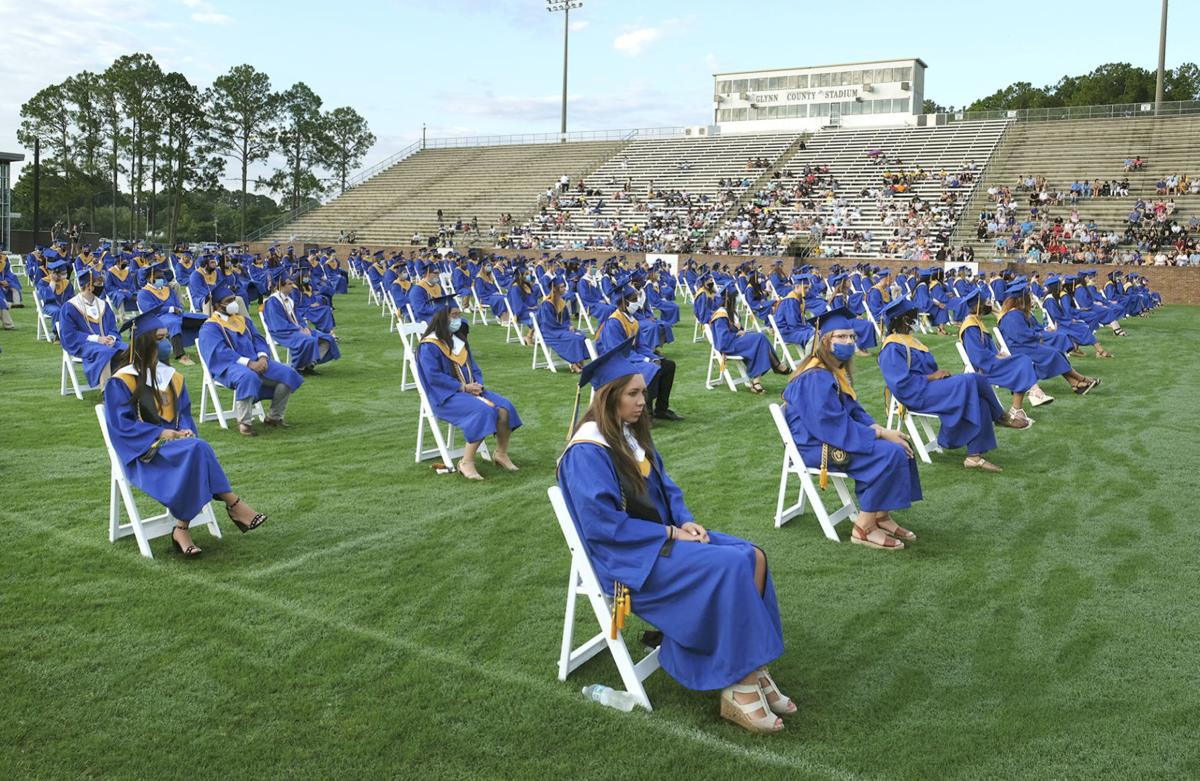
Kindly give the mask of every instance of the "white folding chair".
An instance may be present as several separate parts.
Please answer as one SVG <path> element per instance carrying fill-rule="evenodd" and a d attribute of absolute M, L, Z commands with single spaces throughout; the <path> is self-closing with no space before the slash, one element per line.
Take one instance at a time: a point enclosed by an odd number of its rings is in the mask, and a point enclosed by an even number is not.
<path fill-rule="evenodd" d="M 996 328 L 994 328 L 992 333 L 996 343 L 996 346 L 1000 352 L 1004 353 L 1013 354 L 1006 344 L 998 322 Z"/>
<path fill-rule="evenodd" d="M 877 337 L 877 339 L 882 340 L 884 335 L 882 329 L 881 323 L 872 312 L 869 306 L 864 305 L 864 310 L 868 319 L 872 324 L 875 330 Z"/>
<path fill-rule="evenodd" d="M 585 338 L 584 344 L 590 360 L 595 361 L 599 356 L 594 341 L 590 338 Z M 589 384 L 590 393 L 589 400 L 589 407 L 595 395 L 595 388 Z"/>
<path fill-rule="evenodd" d="M 423 322 L 414 323 L 404 322 L 399 322 L 396 329 L 402 341 L 403 348 L 401 392 L 417 388 L 415 370 L 410 377 L 410 365 L 415 365 L 413 344 L 415 340 L 420 339 L 428 325 Z"/>
<path fill-rule="evenodd" d="M 51 333 L 51 328 L 57 328 L 51 317 L 45 312 L 42 300 L 35 290 L 33 297 L 35 303 L 36 315 L 35 341 L 43 340 L 50 344 L 53 340 Z"/>
<path fill-rule="evenodd" d="M 478 321 L 483 325 L 488 325 L 487 308 L 478 296 L 473 287 L 471 293 L 471 297 L 473 304 L 471 315 L 472 316 L 471 325 L 475 325 Z"/>
<path fill-rule="evenodd" d="M 506 331 L 505 344 L 518 343 L 524 346 L 529 346 L 521 330 L 521 326 L 516 317 L 506 297 L 504 303 L 507 314 Z"/>
<path fill-rule="evenodd" d="M 576 321 L 576 328 L 582 331 L 585 329 L 588 334 L 594 334 L 596 330 L 586 307 L 582 301 L 578 301 L 578 308 L 579 312 Z"/>
<path fill-rule="evenodd" d="M 280 349 L 287 351 L 286 347 L 279 347 L 273 338 L 262 311 L 258 312 L 258 318 L 261 325 L 263 335 L 273 359 L 277 362 L 286 362 L 288 359 L 286 353 L 282 359 L 280 356 Z"/>
<path fill-rule="evenodd" d="M 558 679 L 563 682 L 574 671 L 604 650 L 609 650 L 625 688 L 645 710 L 651 711 L 652 707 L 642 683 L 659 668 L 659 648 L 652 649 L 635 665 L 619 629 L 614 639 L 611 632 L 611 600 L 603 591 L 567 508 L 559 487 L 555 485 L 547 490 L 550 502 L 571 554 L 571 565 L 568 586 L 562 641 L 558 667 Z M 577 599 L 580 595 L 586 598 L 599 625 L 599 632 L 575 649 L 573 641 Z"/>
<path fill-rule="evenodd" d="M 692 343 L 704 341 L 703 327 L 707 327 L 699 319 L 698 317 L 695 317 L 695 323 L 694 325 Z M 693 315 L 695 314 L 693 309 Z"/>
<path fill-rule="evenodd" d="M 378 306 L 383 306 L 383 302 L 379 291 L 368 275 L 367 281 L 368 299 L 369 303 Z"/>
<path fill-rule="evenodd" d="M 695 295 L 690 285 L 684 277 L 680 276 L 678 280 L 678 285 L 683 291 L 683 303 L 690 303 L 694 301 Z"/>
<path fill-rule="evenodd" d="M 416 345 L 406 358 L 411 362 L 409 368 L 420 400 L 415 455 L 415 463 L 439 457 L 448 474 L 458 470 L 454 459 L 463 456 L 464 446 L 455 446 L 455 430 L 453 424 L 446 422 L 444 435 L 440 427 L 440 423 L 434 414 L 417 370 Z M 486 460 L 491 460 L 486 442 L 481 442 L 477 452 L 478 456 Z M 426 428 L 434 440 L 434 448 L 424 448 Z"/>
<path fill-rule="evenodd" d="M 799 360 L 792 355 L 790 347 L 784 339 L 773 314 L 768 314 L 767 318 L 770 329 L 772 333 L 772 340 L 776 348 L 783 357 L 793 372 L 798 368 Z M 807 353 L 807 347 L 801 347 L 801 357 Z"/>
<path fill-rule="evenodd" d="M 775 527 L 779 528 L 805 511 L 806 505 L 810 506 L 826 537 L 834 541 L 840 541 L 835 526 L 842 521 L 855 518 L 858 511 L 846 482 L 848 474 L 838 471 L 827 471 L 827 475 L 837 494 L 841 504 L 832 514 L 827 511 L 817 484 L 813 478 L 820 475 L 820 469 L 806 466 L 792 437 L 781 406 L 771 402 L 769 409 L 784 445 L 784 455 L 775 516 Z M 794 475 L 801 481 L 796 503 L 785 507 L 789 478 Z"/>
<path fill-rule="evenodd" d="M 234 418 L 235 410 L 232 404 L 228 409 L 224 409 L 218 394 L 218 388 L 227 388 L 215 380 L 208 367 L 202 351 L 198 349 L 197 352 L 203 375 L 200 413 L 197 421 L 198 425 L 215 419 L 224 430 L 228 428 L 227 418 Z M 253 415 L 261 421 L 265 421 L 265 412 L 260 402 L 255 402 Z M 212 411 L 207 410 L 211 403 Z"/>
<path fill-rule="evenodd" d="M 71 391 L 78 400 L 84 400 L 83 393 L 101 389 L 99 385 L 92 385 L 86 381 L 86 376 L 81 384 L 76 368 L 78 366 L 82 372 L 82 359 L 72 356 L 62 347 L 61 369 L 60 374 L 60 396 L 68 395 L 68 380 L 71 386 Z M 56 334 L 59 334 L 58 324 L 56 322 L 54 326 Z M 59 344 L 62 345 L 60 336 Z"/>
<path fill-rule="evenodd" d="M 393 293 L 389 288 L 386 292 L 388 303 L 390 304 L 389 309 L 390 314 L 389 321 L 389 333 L 396 331 L 398 325 L 402 319 L 394 297 Z"/>
<path fill-rule="evenodd" d="M 902 423 L 908 431 L 913 449 L 924 463 L 932 463 L 930 453 L 939 453 L 943 450 L 937 442 L 937 435 L 933 424 L 938 421 L 938 416 L 902 409 L 897 399 L 889 393 L 889 399 L 886 428 L 893 429 L 893 420 L 897 421 L 897 428 Z"/>
<path fill-rule="evenodd" d="M 961 340 L 957 340 L 955 343 L 959 356 L 964 365 L 964 374 L 970 374 L 977 373 L 977 369 L 973 365 L 969 357 Z M 996 396 L 998 402 L 1000 401 L 998 387 L 993 384 L 992 388 Z"/>
<path fill-rule="evenodd" d="M 148 540 L 171 534 L 177 520 L 168 512 L 145 518 L 141 516 L 132 492 L 132 486 L 125 472 L 124 466 L 113 447 L 107 427 L 103 405 L 96 405 L 95 410 L 111 466 L 109 517 L 109 538 L 111 543 L 120 538 L 132 535 L 136 539 L 140 553 L 147 558 L 154 558 Z M 222 536 L 210 503 L 190 522 L 193 529 L 200 524 L 206 525 L 210 533 L 217 539 Z M 119 498 L 129 521 L 122 523 Z"/>
<path fill-rule="evenodd" d="M 531 311 L 530 316 L 533 335 L 533 350 L 532 369 L 547 368 L 553 373 L 557 373 L 558 367 L 565 367 L 570 366 L 567 362 L 555 355 L 546 342 L 542 334 L 536 312 Z"/>
<path fill-rule="evenodd" d="M 703 324 L 703 333 L 710 346 L 710 350 L 705 387 L 709 390 L 715 389 L 723 380 L 732 392 L 736 392 L 738 385 L 750 385 L 751 381 L 746 372 L 744 359 L 739 356 L 725 355 L 717 350 L 710 325 Z M 739 375 L 736 380 L 729 370 L 730 364 L 735 368 Z"/>

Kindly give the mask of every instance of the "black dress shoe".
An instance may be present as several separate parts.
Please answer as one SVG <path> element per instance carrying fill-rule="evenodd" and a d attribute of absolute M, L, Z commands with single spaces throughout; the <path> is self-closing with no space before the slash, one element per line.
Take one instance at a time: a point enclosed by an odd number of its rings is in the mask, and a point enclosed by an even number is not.
<path fill-rule="evenodd" d="M 666 410 L 661 410 L 654 413 L 654 417 L 660 419 L 672 421 L 681 421 L 685 419 L 672 410 L 668 409 Z"/>

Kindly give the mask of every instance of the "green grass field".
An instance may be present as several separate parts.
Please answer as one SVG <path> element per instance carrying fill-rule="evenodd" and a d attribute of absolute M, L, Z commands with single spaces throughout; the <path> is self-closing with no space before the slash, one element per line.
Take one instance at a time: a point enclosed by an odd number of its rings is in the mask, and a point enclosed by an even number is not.
<path fill-rule="evenodd" d="M 675 778 L 904 779 L 1197 777 L 1200 773 L 1200 671 L 1193 658 L 1200 622 L 1187 590 L 1200 573 L 1191 514 L 1200 452 L 1195 380 L 1200 376 L 1196 308 L 1172 307 L 1128 324 L 1129 337 L 1104 339 L 1115 360 L 1077 359 L 1076 367 L 1105 381 L 1091 396 L 1075 397 L 1061 379 L 1044 383 L 1059 401 L 1035 412 L 1031 431 L 999 430 L 1001 475 L 964 472 L 959 451 L 920 469 L 927 499 L 898 519 L 921 535 L 909 550 L 888 554 L 826 540 L 810 515 L 776 531 L 772 526 L 782 449 L 766 408 L 784 379 L 767 377 L 768 398 L 703 388 L 706 351 L 690 342 L 690 313 L 667 351 L 680 365 L 673 405 L 688 421 L 655 428 L 656 442 L 700 522 L 759 542 L 771 558 L 788 649 L 772 670 L 801 709 L 778 737 L 754 737 L 719 719 L 715 695 L 686 692 L 660 671 L 646 683 L 656 711 L 625 714 L 584 701 L 579 688 L 594 681 L 620 685 L 611 661 L 602 655 L 561 684 L 556 672 L 569 560 L 546 497 L 568 423 L 574 377 L 530 371 L 528 349 L 503 343 L 503 328 L 476 328 L 471 339 L 489 386 L 513 399 L 525 422 L 512 443 L 517 475 L 481 465 L 486 482 L 474 483 L 413 463 L 417 393 L 399 393 L 400 344 L 357 284 L 337 305 L 344 358 L 299 390 L 288 413 L 293 428 L 247 440 L 212 423 L 202 426 L 237 489 L 272 519 L 245 537 L 225 521 L 223 541 L 197 530 L 202 558 L 184 562 L 159 538 L 153 562 L 139 557 L 133 539 L 107 542 L 108 467 L 92 406 L 58 394 L 59 348 L 34 341 L 32 309 L 15 311 L 20 331 L 0 334 L 3 551 L 0 555 L 0 779 L 335 778 L 558 779 Z M 882 418 L 882 386 L 873 359 L 858 359 L 855 380 L 866 409 Z M 962 370 L 950 338 L 928 338 L 944 368 Z M 195 366 L 185 371 L 198 409 L 201 377 Z M 580 632 L 594 632 L 594 621 L 581 610 Z"/>

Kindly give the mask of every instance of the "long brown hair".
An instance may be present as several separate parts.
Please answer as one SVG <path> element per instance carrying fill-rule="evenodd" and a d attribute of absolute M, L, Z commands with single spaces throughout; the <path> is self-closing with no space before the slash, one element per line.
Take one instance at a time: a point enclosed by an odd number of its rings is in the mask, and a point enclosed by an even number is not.
<path fill-rule="evenodd" d="M 812 347 L 809 353 L 789 379 L 793 379 L 800 374 L 808 359 L 815 357 L 826 367 L 830 369 L 837 367 L 841 363 L 832 353 L 832 331 L 817 335 L 812 342 Z M 852 360 L 845 363 L 842 367 L 852 384 L 853 380 Z"/>
<path fill-rule="evenodd" d="M 607 443 L 613 463 L 622 482 L 636 487 L 639 494 L 646 491 L 646 479 L 642 474 L 624 435 L 624 425 L 618 413 L 618 406 L 622 395 L 635 375 L 631 374 L 602 386 L 580 421 L 580 425 L 589 421 L 594 422 Z M 654 450 L 647 404 L 639 418 L 630 428 L 639 444 L 646 452 L 648 458 L 652 457 Z"/>

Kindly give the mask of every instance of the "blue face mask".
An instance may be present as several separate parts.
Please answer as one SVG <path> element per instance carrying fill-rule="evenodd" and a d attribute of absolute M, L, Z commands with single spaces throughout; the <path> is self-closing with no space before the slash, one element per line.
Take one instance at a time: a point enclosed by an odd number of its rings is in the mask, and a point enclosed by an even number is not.
<path fill-rule="evenodd" d="M 449 320 L 449 326 L 452 333 L 456 333 L 460 330 L 463 321 L 461 317 L 456 317 Z"/>
<path fill-rule="evenodd" d="M 855 355 L 855 345 L 846 343 L 834 343 L 831 348 L 831 352 L 836 359 L 843 363 L 847 362 Z"/>

